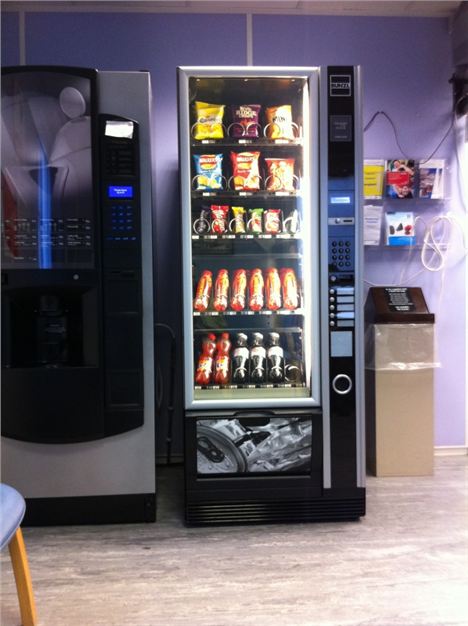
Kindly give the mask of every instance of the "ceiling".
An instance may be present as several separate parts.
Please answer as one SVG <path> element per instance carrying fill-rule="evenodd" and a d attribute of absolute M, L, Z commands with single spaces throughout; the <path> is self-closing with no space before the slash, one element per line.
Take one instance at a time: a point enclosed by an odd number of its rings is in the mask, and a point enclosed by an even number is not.
<path fill-rule="evenodd" d="M 32 0 L 28 1 L 2 1 L 2 10 L 49 11 L 79 11 L 169 12 L 188 13 L 192 12 L 267 13 L 324 15 L 432 17 L 452 17 L 462 2 L 449 0 L 435 1 L 418 0 L 414 1 L 398 0 L 387 1 L 373 0 L 356 1 L 352 0 L 212 0 L 192 0 L 188 1 L 170 0 L 142 0 L 112 1 L 80 0 L 74 1 L 52 0 L 47 1 Z"/>

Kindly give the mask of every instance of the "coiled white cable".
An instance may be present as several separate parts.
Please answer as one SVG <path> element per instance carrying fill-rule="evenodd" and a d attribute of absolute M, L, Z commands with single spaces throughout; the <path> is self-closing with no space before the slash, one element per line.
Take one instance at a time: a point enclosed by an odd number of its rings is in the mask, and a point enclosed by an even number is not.
<path fill-rule="evenodd" d="M 455 229 L 459 229 L 462 235 L 464 254 L 462 255 L 463 259 L 467 252 L 466 239 L 466 228 L 458 218 L 452 214 L 448 214 L 435 216 L 425 228 L 421 253 L 421 262 L 425 269 L 432 272 L 437 272 L 445 268 L 447 260 L 452 244 Z"/>

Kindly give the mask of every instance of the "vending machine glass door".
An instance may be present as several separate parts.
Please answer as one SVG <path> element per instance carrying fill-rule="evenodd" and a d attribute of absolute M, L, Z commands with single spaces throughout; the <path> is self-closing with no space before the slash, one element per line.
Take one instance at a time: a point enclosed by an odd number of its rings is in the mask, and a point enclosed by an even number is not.
<path fill-rule="evenodd" d="M 318 404 L 320 386 L 318 296 L 319 292 L 318 177 L 318 77 L 316 71 L 305 72 L 252 68 L 193 71 L 189 68 L 179 68 L 180 121 L 180 159 L 183 214 L 184 318 L 186 408 L 269 406 L 312 406 Z"/>

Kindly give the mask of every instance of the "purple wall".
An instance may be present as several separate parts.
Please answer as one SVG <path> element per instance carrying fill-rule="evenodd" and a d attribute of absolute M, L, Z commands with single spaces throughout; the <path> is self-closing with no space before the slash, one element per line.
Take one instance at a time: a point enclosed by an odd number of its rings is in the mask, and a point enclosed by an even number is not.
<path fill-rule="evenodd" d="M 306 16 L 281 18 L 263 15 L 254 17 L 254 63 L 260 65 L 311 65 L 349 63 L 363 66 L 363 117 L 366 124 L 376 111 L 385 111 L 396 125 L 400 145 L 411 158 L 424 159 L 432 153 L 451 124 L 452 90 L 448 81 L 453 72 L 451 61 L 451 45 L 447 20 L 428 18 L 374 18 Z M 456 231 L 446 271 L 434 273 L 423 270 L 419 257 L 421 251 L 405 252 L 382 247 L 365 249 L 365 279 L 374 284 L 400 284 L 401 280 L 412 286 L 422 286 L 429 307 L 436 315 L 436 334 L 437 358 L 440 364 L 435 373 L 435 441 L 438 446 L 463 445 L 465 441 L 465 274 L 461 235 Z M 389 158 L 402 157 L 389 122 L 381 115 L 364 136 L 364 158 Z M 448 188 L 453 200 L 442 203 L 419 201 L 394 204 L 386 210 L 408 210 L 422 215 L 425 220 L 448 211 L 460 212 L 460 205 L 454 176 Z M 434 156 L 446 159 L 452 168 L 456 168 L 453 140 L 451 134 Z"/>
<path fill-rule="evenodd" d="M 180 245 L 177 167 L 176 66 L 181 65 L 244 65 L 246 61 L 246 15 L 128 13 L 25 13 L 26 63 L 92 66 L 104 70 L 131 70 L 146 69 L 151 72 L 154 98 L 155 202 L 158 321 L 176 326 L 180 314 L 178 249 Z M 374 18 L 303 16 L 254 15 L 253 20 L 253 60 L 256 65 L 313 65 L 341 63 L 362 65 L 364 81 L 364 121 L 368 120 L 375 111 L 384 110 L 393 118 L 405 151 L 415 158 L 424 158 L 434 149 L 450 123 L 451 91 L 448 80 L 452 73 L 450 37 L 447 20 L 435 18 Z M 462 262 L 442 275 L 423 272 L 410 283 L 422 286 L 430 307 L 436 313 L 439 356 L 442 366 L 436 373 L 436 445 L 463 445 L 465 432 L 464 409 L 464 293 L 465 277 Z M 410 277 L 422 268 L 418 261 L 407 263 L 407 253 L 380 248 L 366 251 L 366 277 L 368 281 L 383 284 L 398 281 L 403 268 Z M 395 143 L 390 125 L 380 117 L 365 136 L 365 158 L 402 157 Z M 17 14 L 4 12 L 2 27 L 2 64 L 13 64 L 19 61 Z M 163 339 L 157 356 L 161 370 L 167 371 L 167 347 Z M 450 158 L 454 147 L 448 140 L 435 156 Z M 453 208 L 449 204 L 421 208 L 432 213 Z M 175 433 L 176 443 L 174 453 L 180 451 L 180 431 Z M 160 423 L 159 430 L 163 438 L 165 425 Z M 181 404 L 177 398 L 176 417 Z"/>
<path fill-rule="evenodd" d="M 20 62 L 19 51 L 19 15 L 16 13 L 2 13 L 1 18 L 1 55 L 2 65 L 15 65 Z"/>

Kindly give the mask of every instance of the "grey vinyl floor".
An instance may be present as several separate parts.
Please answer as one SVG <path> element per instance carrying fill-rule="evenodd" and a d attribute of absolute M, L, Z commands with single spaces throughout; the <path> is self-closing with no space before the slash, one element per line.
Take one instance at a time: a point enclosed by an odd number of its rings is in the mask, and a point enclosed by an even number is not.
<path fill-rule="evenodd" d="M 182 489 L 180 468 L 162 469 L 159 473 L 159 521 L 155 524 L 121 526 L 24 528 L 38 611 L 40 626 L 446 626 L 468 626 L 468 457 L 436 457 L 435 476 L 412 478 L 368 478 L 367 516 L 360 521 L 349 523 L 275 525 L 204 528 L 186 528 L 182 521 Z M 1 626 L 18 626 L 20 621 L 8 551 L 2 552 Z"/>

